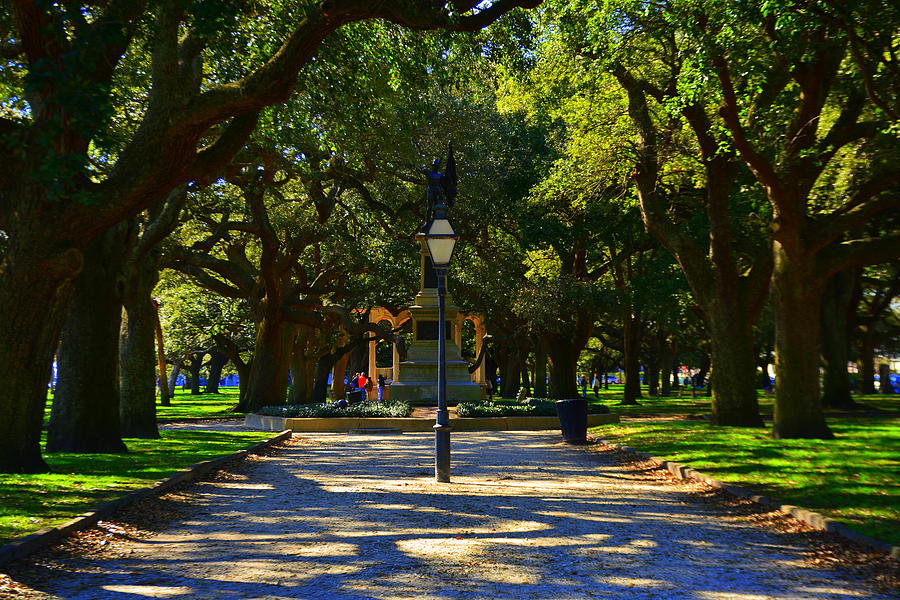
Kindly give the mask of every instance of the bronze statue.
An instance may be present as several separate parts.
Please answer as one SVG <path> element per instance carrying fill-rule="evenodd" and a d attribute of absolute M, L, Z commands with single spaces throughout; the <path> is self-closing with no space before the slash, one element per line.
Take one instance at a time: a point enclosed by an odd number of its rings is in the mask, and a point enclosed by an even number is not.
<path fill-rule="evenodd" d="M 427 187 L 426 198 L 425 229 L 433 219 L 435 208 L 440 206 L 445 211 L 454 205 L 457 194 L 457 177 L 452 142 L 450 142 L 448 148 L 447 165 L 443 174 L 440 171 L 441 159 L 434 159 L 430 169 L 423 167 L 422 171 L 426 176 Z"/>

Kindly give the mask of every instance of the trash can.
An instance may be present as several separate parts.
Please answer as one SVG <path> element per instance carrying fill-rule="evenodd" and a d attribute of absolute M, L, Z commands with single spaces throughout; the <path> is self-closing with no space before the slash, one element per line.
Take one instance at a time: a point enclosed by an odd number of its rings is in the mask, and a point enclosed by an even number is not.
<path fill-rule="evenodd" d="M 350 405 L 361 403 L 363 399 L 363 390 L 355 389 L 356 390 L 346 391 L 346 397 L 347 401 Z"/>
<path fill-rule="evenodd" d="M 566 443 L 575 444 L 587 444 L 587 417 L 588 413 L 587 404 L 587 399 L 583 398 L 556 400 L 556 407 L 561 427 L 562 437 Z"/>

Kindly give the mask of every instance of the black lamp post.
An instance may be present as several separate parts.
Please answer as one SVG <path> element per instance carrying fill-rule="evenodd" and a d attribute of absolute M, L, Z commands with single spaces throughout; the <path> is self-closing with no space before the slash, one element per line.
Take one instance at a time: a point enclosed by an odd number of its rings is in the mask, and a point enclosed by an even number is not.
<path fill-rule="evenodd" d="M 438 405 L 435 428 L 435 478 L 437 482 L 450 482 L 450 433 L 449 412 L 447 406 L 445 303 L 446 289 L 446 279 L 452 254 L 458 237 L 447 218 L 447 207 L 442 197 L 434 207 L 433 218 L 427 226 L 425 236 L 426 244 L 437 276 L 438 306 Z"/>

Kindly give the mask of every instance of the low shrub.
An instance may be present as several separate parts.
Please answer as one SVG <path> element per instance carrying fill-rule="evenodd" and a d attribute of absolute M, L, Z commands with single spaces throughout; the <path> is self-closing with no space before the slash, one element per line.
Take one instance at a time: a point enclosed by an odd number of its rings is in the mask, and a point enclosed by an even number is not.
<path fill-rule="evenodd" d="M 275 416 L 289 418 L 322 418 L 355 417 L 363 418 L 378 417 L 408 417 L 412 412 L 412 405 L 407 402 L 391 402 L 387 403 L 364 402 L 341 408 L 335 404 L 311 404 L 272 406 L 266 406 L 259 410 L 258 414 L 270 416 Z"/>
<path fill-rule="evenodd" d="M 511 403 L 497 402 L 489 400 L 471 403 L 460 403 L 457 407 L 457 416 L 462 417 L 490 417 L 513 416 L 557 416 L 555 400 L 542 398 L 527 398 L 521 403 Z M 607 407 L 600 405 L 593 405 L 589 403 L 587 411 L 591 414 L 604 414 L 610 412 Z"/>

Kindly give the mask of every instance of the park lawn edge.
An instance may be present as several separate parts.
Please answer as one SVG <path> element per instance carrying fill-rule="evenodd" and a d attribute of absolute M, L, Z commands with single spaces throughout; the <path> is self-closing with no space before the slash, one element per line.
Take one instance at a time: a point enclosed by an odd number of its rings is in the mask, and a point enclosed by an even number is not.
<path fill-rule="evenodd" d="M 4 531 L 15 532 L 0 538 L 0 564 L 20 558 L 75 531 L 92 526 L 100 519 L 128 505 L 145 498 L 161 494 L 176 485 L 197 480 L 204 475 L 220 468 L 230 461 L 239 460 L 258 452 L 292 435 L 292 431 L 286 430 L 273 435 L 269 432 L 240 432 L 236 435 L 231 432 L 166 432 L 174 437 L 179 433 L 197 434 L 210 433 L 235 438 L 231 446 L 238 449 L 231 452 L 210 457 L 208 453 L 194 453 L 194 458 L 207 458 L 184 467 L 184 462 L 174 463 L 164 469 L 169 474 L 161 479 L 155 477 L 118 485 L 107 493 L 93 494 L 90 500 L 77 502 L 68 510 L 60 508 L 58 517 L 44 517 L 44 527 L 36 531 L 23 528 L 5 527 Z M 85 462 L 98 455 L 81 455 Z M 70 473 L 73 479 L 83 476 L 83 473 Z M 261 440 L 247 446 L 248 438 Z M 17 476 L 24 479 L 29 476 Z"/>
<path fill-rule="evenodd" d="M 866 500 L 848 506 L 830 507 L 816 502 L 814 493 L 805 495 L 794 487 L 793 482 L 777 476 L 778 470 L 774 465 L 764 468 L 761 462 L 748 461 L 738 464 L 724 465 L 708 458 L 697 463 L 688 447 L 691 440 L 679 440 L 676 435 L 667 439 L 662 434 L 649 443 L 633 430 L 638 426 L 656 433 L 651 428 L 661 424 L 627 422 L 591 428 L 591 433 L 599 440 L 644 459 L 650 459 L 669 471 L 677 478 L 690 478 L 704 481 L 735 495 L 753 500 L 805 521 L 816 529 L 833 531 L 847 538 L 885 551 L 900 561 L 900 507 L 890 501 L 891 493 L 897 495 L 900 486 L 889 478 L 890 469 L 885 469 L 889 489 L 881 494 L 870 495 Z M 706 427 L 705 434 L 712 439 L 716 431 L 725 432 L 743 429 L 761 431 L 755 428 L 720 428 L 703 421 L 680 422 L 682 426 Z M 873 505 L 881 505 L 880 495 L 884 497 L 884 503 L 889 509 L 888 516 L 859 517 L 852 514 L 856 511 L 863 511 Z M 748 481 L 740 472 L 757 474 L 769 472 L 770 476 L 760 481 Z M 862 495 L 855 491 L 849 492 L 835 491 L 833 497 Z M 791 440 L 798 444 L 813 443 L 818 440 Z M 620 433 L 616 429 L 632 429 L 632 433 Z M 883 419 L 890 424 L 897 419 Z M 840 479 L 836 477 L 833 482 L 836 486 Z"/>

